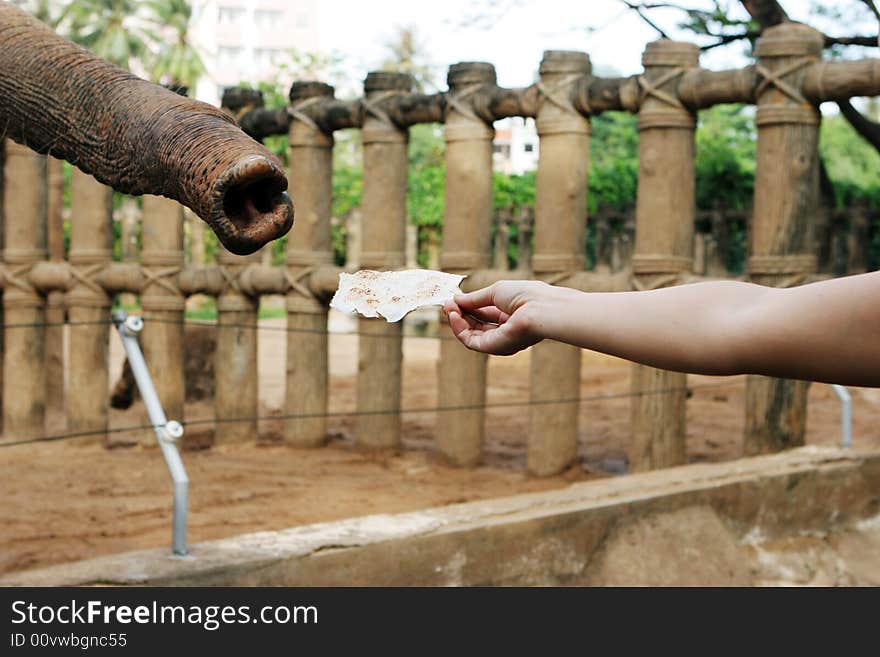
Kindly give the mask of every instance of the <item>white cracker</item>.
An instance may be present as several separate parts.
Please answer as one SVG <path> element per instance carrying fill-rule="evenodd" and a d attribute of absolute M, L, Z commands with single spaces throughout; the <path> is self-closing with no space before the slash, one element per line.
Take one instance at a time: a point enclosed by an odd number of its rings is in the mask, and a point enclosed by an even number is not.
<path fill-rule="evenodd" d="M 382 272 L 370 270 L 362 270 L 352 274 L 340 273 L 338 289 L 330 303 L 331 307 L 350 314 L 356 312 L 366 317 L 384 317 L 389 323 L 398 321 L 411 311 L 424 306 L 441 305 L 461 291 L 459 285 L 465 277 L 432 270 L 412 269 L 408 270 Z"/>

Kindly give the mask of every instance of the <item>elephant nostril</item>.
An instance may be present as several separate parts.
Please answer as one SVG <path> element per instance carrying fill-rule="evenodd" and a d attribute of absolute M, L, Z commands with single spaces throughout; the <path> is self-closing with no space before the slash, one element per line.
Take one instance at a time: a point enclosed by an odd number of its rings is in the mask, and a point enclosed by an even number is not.
<path fill-rule="evenodd" d="M 218 190 L 222 196 L 222 212 L 230 229 L 217 232 L 225 246 L 234 253 L 245 254 L 253 252 L 268 242 L 284 235 L 292 227 L 294 213 L 291 201 L 286 192 L 287 182 L 283 173 L 264 158 L 255 158 L 231 173 L 220 186 Z"/>
<path fill-rule="evenodd" d="M 269 179 L 265 179 L 255 182 L 236 185 L 229 188 L 224 198 L 224 212 L 236 228 L 240 230 L 246 230 L 266 215 L 272 214 L 276 207 L 284 204 L 284 194 L 277 181 Z"/>

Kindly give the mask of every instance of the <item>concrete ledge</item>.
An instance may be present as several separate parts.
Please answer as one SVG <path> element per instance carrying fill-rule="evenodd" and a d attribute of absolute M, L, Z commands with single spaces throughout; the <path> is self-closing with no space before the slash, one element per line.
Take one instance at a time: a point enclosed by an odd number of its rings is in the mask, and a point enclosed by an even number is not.
<path fill-rule="evenodd" d="M 700 464 L 574 485 L 564 489 L 393 515 L 376 515 L 277 531 L 256 533 L 194 545 L 191 557 L 172 557 L 165 548 L 133 552 L 6 575 L 0 581 L 5 586 L 132 585 L 342 586 L 385 585 L 527 585 L 666 584 L 749 585 L 755 578 L 748 561 L 749 545 L 782 537 L 825 532 L 880 514 L 880 452 L 808 447 L 784 453 L 717 464 Z"/>

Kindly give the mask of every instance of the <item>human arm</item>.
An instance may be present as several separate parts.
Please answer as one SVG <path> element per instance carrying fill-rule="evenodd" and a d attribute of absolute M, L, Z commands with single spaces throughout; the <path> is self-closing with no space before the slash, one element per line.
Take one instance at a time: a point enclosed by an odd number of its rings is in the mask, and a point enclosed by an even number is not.
<path fill-rule="evenodd" d="M 668 370 L 717 375 L 751 373 L 864 386 L 880 386 L 880 271 L 784 289 L 779 289 L 732 281 L 704 282 L 644 292 L 587 293 L 533 281 L 502 281 L 468 294 L 458 295 L 444 307 L 455 336 L 468 348 L 488 353 L 509 354 L 548 338 Z"/>

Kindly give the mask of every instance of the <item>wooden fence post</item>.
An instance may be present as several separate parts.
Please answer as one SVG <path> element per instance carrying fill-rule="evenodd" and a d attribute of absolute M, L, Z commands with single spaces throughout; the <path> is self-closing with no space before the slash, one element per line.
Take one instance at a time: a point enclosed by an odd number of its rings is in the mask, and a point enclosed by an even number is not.
<path fill-rule="evenodd" d="M 536 123 L 540 144 L 536 186 L 533 268 L 535 276 L 553 283 L 585 269 L 587 179 L 589 160 L 589 120 L 575 110 L 570 99 L 577 80 L 591 72 L 589 57 L 585 53 L 568 51 L 546 51 L 542 59 L 538 87 L 540 94 Z M 557 474 L 573 462 L 577 452 L 579 402 L 572 401 L 565 403 L 543 403 L 531 407 L 527 459 L 529 472 L 542 476 Z M 531 348 L 531 401 L 536 402 L 579 398 L 580 392 L 581 349 L 555 341 L 544 341 Z"/>
<path fill-rule="evenodd" d="M 870 223 L 868 208 L 863 201 L 851 208 L 846 253 L 847 251 L 846 273 L 851 274 L 863 273 L 867 271 L 867 260 L 869 243 Z"/>
<path fill-rule="evenodd" d="M 184 265 L 183 236 L 183 206 L 173 200 L 146 194 L 143 198 L 141 263 L 145 281 L 140 297 L 145 323 L 141 338 L 146 362 L 167 418 L 184 422 L 185 383 L 184 378 L 184 317 L 185 299 L 177 284 L 177 277 Z M 154 435 L 150 432 L 145 434 L 142 444 L 152 446 L 157 444 Z"/>
<path fill-rule="evenodd" d="M 96 280 L 97 275 L 112 259 L 112 190 L 78 169 L 74 169 L 71 190 L 71 228 L 69 260 L 72 278 L 66 297 L 70 325 L 69 334 L 69 366 L 67 390 L 72 391 L 67 397 L 68 431 L 72 433 L 89 432 L 91 437 L 77 440 L 77 444 L 97 443 L 105 441 L 108 424 L 109 335 L 111 298 Z"/>
<path fill-rule="evenodd" d="M 240 277 L 248 265 L 262 263 L 262 252 L 258 251 L 247 256 L 234 255 L 218 243 L 217 261 L 225 280 L 225 286 L 217 298 L 217 345 L 215 355 L 215 410 L 216 424 L 214 445 L 237 443 L 258 439 L 259 390 L 257 372 L 258 354 L 257 324 L 260 298 L 243 292 L 240 285 Z M 262 93 L 258 90 L 238 87 L 231 93 L 224 93 L 221 109 L 238 121 L 248 110 L 262 105 Z"/>
<path fill-rule="evenodd" d="M 46 322 L 46 343 L 47 413 L 57 416 L 64 416 L 64 354 L 63 343 L 65 314 L 64 301 L 64 291 L 52 291 L 47 296 Z M 63 161 L 50 156 L 47 159 L 47 213 L 48 217 L 47 234 L 48 256 L 52 262 L 62 262 L 64 258 L 63 221 Z"/>
<path fill-rule="evenodd" d="M 216 426 L 214 444 L 219 445 L 256 440 L 258 427 L 257 333 L 256 326 L 258 319 L 259 297 L 246 294 L 240 289 L 239 278 L 248 264 L 259 263 L 261 256 L 260 250 L 248 256 L 237 256 L 218 246 L 218 263 L 223 269 L 227 285 L 217 298 L 218 332 L 215 359 L 215 406 Z"/>
<path fill-rule="evenodd" d="M 194 265 L 200 266 L 205 264 L 205 235 L 206 223 L 190 210 L 184 209 L 185 222 L 189 225 L 189 262 Z"/>
<path fill-rule="evenodd" d="M 5 172 L 6 150 L 6 139 L 0 139 L 0 266 L 5 266 L 4 252 L 5 248 Z M 5 356 L 5 328 L 0 329 L 0 432 L 2 432 L 2 411 L 3 403 L 2 399 L 3 383 L 3 371 L 2 362 Z M 0 290 L 0 326 L 5 326 L 5 320 L 2 301 L 4 295 L 2 290 Z"/>
<path fill-rule="evenodd" d="M 818 129 L 820 117 L 818 109 L 800 94 L 806 67 L 822 56 L 823 36 L 815 30 L 800 23 L 786 23 L 765 30 L 756 48 L 758 76 L 756 125 L 758 134 L 753 216 L 748 269 L 752 282 L 779 287 L 789 287 L 803 282 L 807 274 L 816 270 L 815 226 L 819 207 Z M 746 454 L 773 452 L 804 444 L 808 383 L 750 375 L 747 386 L 744 450 Z"/>
<path fill-rule="evenodd" d="M 532 247 L 532 239 L 534 224 L 534 214 L 533 209 L 523 205 L 519 210 L 517 214 L 516 220 L 518 232 L 517 241 L 517 269 L 524 271 L 531 271 Z"/>
<path fill-rule="evenodd" d="M 382 100 L 411 91 L 413 79 L 407 73 L 371 72 L 365 80 L 365 108 L 362 132 L 364 156 L 364 174 L 362 204 L 362 234 L 360 267 L 364 269 L 389 270 L 401 268 L 405 263 L 406 211 L 408 130 L 395 125 L 382 108 Z M 356 443 L 361 446 L 375 448 L 393 448 L 399 446 L 401 421 L 399 413 L 402 369 L 402 322 L 388 323 L 383 320 L 359 318 L 359 361 L 357 383 L 357 412 L 362 413 L 377 413 L 357 416 L 355 425 Z"/>
<path fill-rule="evenodd" d="M 687 70 L 698 65 L 698 47 L 692 44 L 662 39 L 648 44 L 643 56 L 644 75 L 639 78 L 641 101 L 639 112 L 639 169 L 636 210 L 636 235 L 632 263 L 634 288 L 641 290 L 654 289 L 676 284 L 680 275 L 691 272 L 695 213 L 695 116 L 681 104 L 676 92 L 678 80 Z M 632 370 L 632 392 L 636 394 L 631 403 L 632 439 L 629 463 L 632 472 L 668 467 L 685 463 L 685 425 L 686 375 L 635 364 Z"/>
<path fill-rule="evenodd" d="M 11 441 L 42 436 L 45 424 L 46 386 L 45 351 L 45 297 L 30 285 L 28 274 L 32 266 L 46 259 L 46 157 L 7 139 L 5 167 L 5 216 L 15 218 L 5 224 L 5 246 L 6 280 L 3 301 L 4 319 L 7 324 L 23 326 L 5 329 L 5 352 L 3 362 L 3 400 L 4 438 Z"/>
<path fill-rule="evenodd" d="M 590 221 L 594 228 L 595 234 L 594 271 L 604 273 L 610 273 L 612 269 L 612 243 L 611 208 L 603 204 L 594 216 L 590 217 Z"/>
<path fill-rule="evenodd" d="M 465 62 L 451 65 L 447 79 L 449 91 L 445 121 L 446 169 L 444 221 L 440 265 L 445 272 L 464 274 L 489 267 L 491 256 L 491 225 L 493 206 L 492 144 L 494 130 L 490 122 L 474 112 L 474 97 L 483 87 L 496 85 L 495 66 L 480 62 Z M 436 437 L 440 450 L 451 463 L 461 466 L 474 466 L 480 461 L 483 443 L 486 390 L 487 356 L 464 349 L 455 339 L 443 339 L 441 343 L 438 376 L 439 406 L 468 408 L 438 412 Z M 444 329 L 443 337 L 452 338 L 448 329 Z"/>
<path fill-rule="evenodd" d="M 118 224 L 120 239 L 120 261 L 126 263 L 136 263 L 138 259 L 138 229 L 143 220 L 143 212 L 138 209 L 136 197 L 123 197 L 119 209 L 114 211 L 114 222 Z M 130 307 L 136 304 L 136 295 L 130 292 L 119 292 L 117 298 L 116 303 L 123 307 Z"/>
<path fill-rule="evenodd" d="M 509 269 L 508 262 L 508 251 L 510 240 L 510 226 L 513 220 L 511 208 L 500 208 L 493 216 L 495 232 L 493 245 L 492 268 L 498 270 L 505 270 Z"/>
<path fill-rule="evenodd" d="M 326 413 L 328 402 L 328 365 L 327 306 L 312 295 L 307 286 L 308 276 L 318 266 L 332 263 L 331 227 L 333 135 L 321 130 L 316 123 L 301 111 L 303 107 L 333 96 L 333 86 L 318 82 L 297 82 L 291 86 L 290 97 L 293 114 L 289 130 L 291 195 L 295 199 L 296 226 L 288 235 L 286 262 L 291 280 L 298 282 L 286 297 L 287 319 L 287 347 L 285 415 L 307 414 L 314 417 L 285 419 L 284 440 L 292 446 L 313 447 L 324 443 L 327 433 Z"/>

